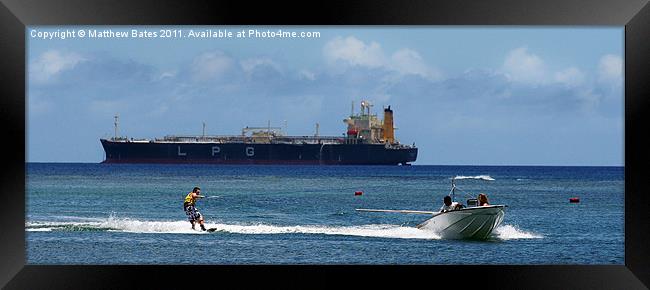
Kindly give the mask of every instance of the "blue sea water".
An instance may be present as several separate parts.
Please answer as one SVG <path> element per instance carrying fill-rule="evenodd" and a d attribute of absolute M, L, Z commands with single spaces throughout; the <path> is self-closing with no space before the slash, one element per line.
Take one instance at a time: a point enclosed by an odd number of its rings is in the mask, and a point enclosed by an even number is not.
<path fill-rule="evenodd" d="M 529 264 L 624 264 L 624 167 L 528 167 L 506 166 L 265 166 L 60 164 L 28 163 L 26 174 L 26 235 L 28 264 L 259 264 Z M 438 210 L 450 189 L 451 177 L 488 175 L 493 181 L 467 179 L 457 181 L 459 202 L 482 192 L 487 193 L 491 204 L 508 204 L 504 220 L 487 241 L 443 240 L 434 232 L 414 228 L 427 216 L 412 214 L 357 212 L 355 208 Z M 207 226 L 219 228 L 216 233 L 192 231 L 182 208 L 183 197 L 195 186 L 200 186 L 205 197 L 196 206 L 205 217 Z M 570 197 L 580 197 L 580 203 L 569 203 Z"/>

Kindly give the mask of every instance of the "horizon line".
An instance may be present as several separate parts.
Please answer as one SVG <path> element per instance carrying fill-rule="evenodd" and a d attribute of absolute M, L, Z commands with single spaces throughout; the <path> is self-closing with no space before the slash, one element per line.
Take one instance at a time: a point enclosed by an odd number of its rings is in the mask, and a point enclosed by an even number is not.
<path fill-rule="evenodd" d="M 472 166 L 495 167 L 618 167 L 625 168 L 625 165 L 560 165 L 536 164 L 538 165 L 522 164 L 507 165 L 481 164 L 476 165 L 468 164 L 412 164 L 407 166 L 397 165 L 294 165 L 272 164 L 221 164 L 187 163 L 176 164 L 154 163 L 123 163 L 122 165 L 200 165 L 227 166 L 231 165 L 240 166 L 288 166 L 292 167 L 297 166 L 328 166 L 332 167 L 341 166 L 383 166 L 390 167 L 392 166 L 397 167 L 420 166 L 455 166 L 468 167 Z M 25 161 L 25 164 L 103 164 L 100 162 L 91 162 L 69 161 Z"/>

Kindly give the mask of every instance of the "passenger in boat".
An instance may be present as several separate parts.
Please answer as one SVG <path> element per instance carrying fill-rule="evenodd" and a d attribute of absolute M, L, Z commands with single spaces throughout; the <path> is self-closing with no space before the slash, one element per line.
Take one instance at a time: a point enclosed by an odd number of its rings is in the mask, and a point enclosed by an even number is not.
<path fill-rule="evenodd" d="M 489 205 L 487 195 L 483 193 L 480 193 L 478 196 L 479 206 L 487 206 Z"/>
<path fill-rule="evenodd" d="M 207 231 L 204 225 L 204 221 L 203 217 L 200 212 L 196 209 L 195 205 L 197 200 L 205 196 L 200 195 L 201 191 L 199 187 L 194 187 L 193 192 L 188 193 L 184 201 L 184 209 L 192 226 L 193 231 L 195 228 L 195 224 L 197 221 L 200 225 L 202 231 Z"/>
<path fill-rule="evenodd" d="M 445 204 L 441 207 L 440 212 L 444 212 L 461 209 L 463 207 L 462 204 L 461 204 L 457 202 L 452 202 L 452 200 L 450 196 L 445 196 L 443 200 L 444 203 Z"/>

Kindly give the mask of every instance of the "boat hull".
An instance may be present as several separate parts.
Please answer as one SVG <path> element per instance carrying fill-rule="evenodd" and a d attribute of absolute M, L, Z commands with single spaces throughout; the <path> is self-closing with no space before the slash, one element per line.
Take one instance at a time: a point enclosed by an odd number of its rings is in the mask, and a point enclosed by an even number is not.
<path fill-rule="evenodd" d="M 118 142 L 102 139 L 101 142 L 106 155 L 103 163 L 180 163 L 235 164 L 294 164 L 317 165 L 405 165 L 416 160 L 417 156 L 417 148 L 410 147 L 396 148 L 391 148 L 381 144 L 271 144 L 249 143 L 186 143 L 144 142 Z"/>
<path fill-rule="evenodd" d="M 439 234 L 442 238 L 449 239 L 472 239 L 483 240 L 488 239 L 493 230 L 500 225 L 503 220 L 505 206 L 501 205 L 477 207 L 466 208 L 459 210 L 441 213 L 425 221 L 416 227 L 422 229 L 431 230 Z"/>

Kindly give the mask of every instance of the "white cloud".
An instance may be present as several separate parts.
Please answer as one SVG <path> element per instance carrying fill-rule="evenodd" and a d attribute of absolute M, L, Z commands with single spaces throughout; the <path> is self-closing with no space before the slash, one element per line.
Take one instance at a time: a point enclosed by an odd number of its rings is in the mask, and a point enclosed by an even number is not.
<path fill-rule="evenodd" d="M 391 67 L 395 70 L 403 74 L 410 74 L 419 75 L 425 78 L 432 79 L 438 79 L 442 76 L 440 72 L 427 66 L 418 52 L 407 48 L 405 48 L 397 51 L 392 55 L 391 60 Z"/>
<path fill-rule="evenodd" d="M 206 52 L 200 55 L 194 59 L 191 70 L 195 80 L 208 80 L 222 77 L 233 67 L 234 63 L 233 59 L 228 56 L 224 53 L 220 51 L 215 51 L 211 52 Z"/>
<path fill-rule="evenodd" d="M 608 54 L 601 57 L 598 70 L 599 76 L 599 80 L 603 82 L 617 84 L 621 84 L 623 77 L 623 62 L 621 57 L 616 55 Z"/>
<path fill-rule="evenodd" d="M 502 68 L 509 79 L 515 81 L 536 84 L 543 83 L 546 78 L 545 66 L 543 60 L 538 56 L 528 52 L 526 47 L 521 47 L 510 51 L 507 55 Z"/>
<path fill-rule="evenodd" d="M 168 78 L 172 78 L 176 77 L 177 73 L 176 71 L 165 71 L 167 72 L 163 72 L 158 75 L 157 75 L 155 80 L 162 80 Z"/>
<path fill-rule="evenodd" d="M 576 98 L 581 101 L 581 109 L 585 112 L 592 112 L 597 109 L 597 108 L 601 103 L 602 99 L 602 95 L 595 93 L 592 89 L 588 88 L 584 88 L 574 93 Z"/>
<path fill-rule="evenodd" d="M 78 53 L 70 52 L 62 52 L 54 50 L 50 50 L 42 54 L 34 61 L 30 64 L 30 75 L 34 81 L 47 81 L 63 71 L 73 69 L 78 64 L 88 59 L 85 58 Z"/>
<path fill-rule="evenodd" d="M 389 57 L 384 52 L 380 44 L 374 41 L 367 44 L 354 37 L 350 36 L 345 38 L 337 37 L 328 42 L 324 47 L 323 52 L 326 60 L 332 65 L 341 63 L 352 66 L 358 66 L 375 69 L 384 69 L 389 71 L 396 72 L 401 75 L 417 75 L 429 79 L 438 79 L 442 76 L 441 72 L 426 65 L 425 61 L 417 51 L 407 48 L 403 48 L 395 52 Z"/>
<path fill-rule="evenodd" d="M 264 66 L 270 67 L 279 72 L 283 71 L 282 70 L 280 66 L 275 62 L 269 58 L 254 58 L 250 59 L 247 59 L 239 62 L 242 69 L 246 74 L 250 75 L 257 67 Z"/>
<path fill-rule="evenodd" d="M 168 71 L 158 71 L 152 72 L 150 76 L 150 80 L 154 82 L 162 82 L 162 83 L 171 81 L 177 79 L 178 75 L 178 71 L 176 70 L 170 70 Z"/>
<path fill-rule="evenodd" d="M 564 70 L 554 73 L 554 79 L 555 81 L 563 84 L 569 87 L 575 87 L 579 86 L 583 84 L 585 80 L 585 76 L 583 72 L 578 69 L 574 67 L 571 67 Z"/>
<path fill-rule="evenodd" d="M 304 70 L 300 70 L 298 73 L 300 79 L 306 79 L 312 81 L 314 81 L 316 78 L 315 73 L 312 72 L 306 69 L 302 69 Z"/>
<path fill-rule="evenodd" d="M 379 44 L 375 42 L 372 42 L 368 45 L 354 37 L 350 36 L 346 38 L 337 37 L 327 43 L 323 50 L 326 59 L 330 62 L 342 61 L 349 64 L 369 67 L 374 68 L 385 66 L 386 62 L 386 59 L 382 50 Z"/>

